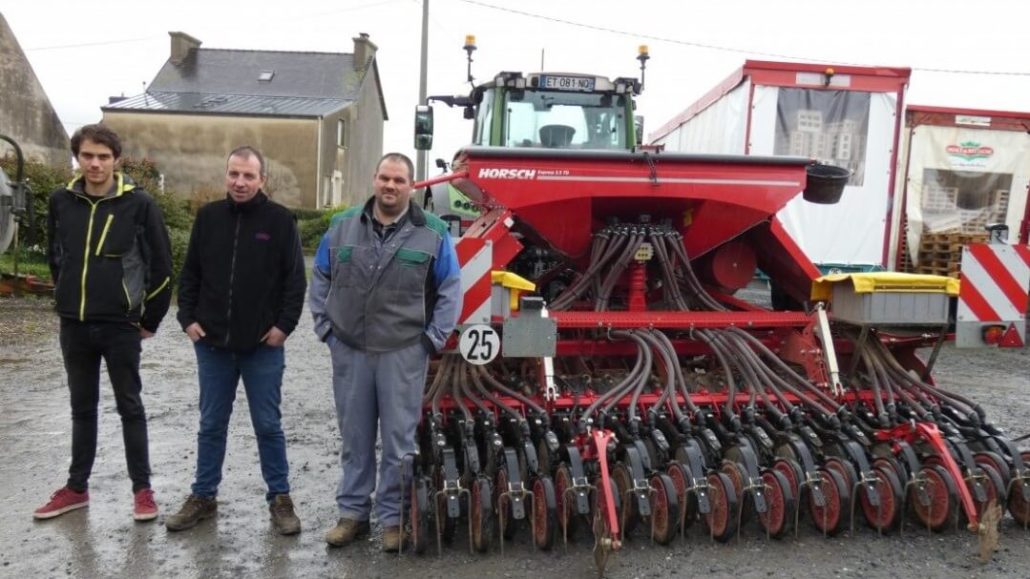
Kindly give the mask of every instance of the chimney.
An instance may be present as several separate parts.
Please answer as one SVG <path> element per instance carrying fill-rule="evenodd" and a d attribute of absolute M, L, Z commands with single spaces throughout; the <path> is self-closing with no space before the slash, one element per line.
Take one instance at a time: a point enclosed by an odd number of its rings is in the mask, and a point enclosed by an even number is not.
<path fill-rule="evenodd" d="M 171 40 L 170 61 L 173 65 L 181 65 L 190 55 L 190 53 L 200 47 L 201 41 L 183 32 L 169 32 Z"/>
<path fill-rule="evenodd" d="M 353 60 L 355 70 L 362 71 L 366 69 L 371 63 L 375 56 L 377 50 L 377 46 L 369 40 L 369 35 L 366 33 L 359 33 L 359 37 L 353 38 L 354 46 Z"/>

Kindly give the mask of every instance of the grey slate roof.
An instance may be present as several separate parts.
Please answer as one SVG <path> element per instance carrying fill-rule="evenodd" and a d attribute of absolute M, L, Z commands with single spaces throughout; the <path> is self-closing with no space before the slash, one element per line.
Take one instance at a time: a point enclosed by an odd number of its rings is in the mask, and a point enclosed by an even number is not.
<path fill-rule="evenodd" d="M 126 110 L 204 114 L 229 114 L 273 116 L 318 117 L 337 111 L 357 100 L 362 79 L 367 71 L 354 71 L 353 54 L 212 49 L 199 48 L 193 51 L 185 61 L 178 65 L 166 62 L 145 93 L 104 107 L 103 110 Z M 263 81 L 258 78 L 265 72 L 273 72 L 271 80 Z"/>

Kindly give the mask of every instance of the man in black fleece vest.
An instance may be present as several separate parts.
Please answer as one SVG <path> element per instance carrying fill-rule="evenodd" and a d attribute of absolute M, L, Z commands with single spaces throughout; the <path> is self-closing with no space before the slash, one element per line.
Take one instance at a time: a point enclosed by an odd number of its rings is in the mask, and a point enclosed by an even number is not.
<path fill-rule="evenodd" d="M 285 366 L 284 343 L 297 324 L 302 309 L 306 283 L 301 245 L 294 216 L 288 209 L 271 201 L 261 189 L 265 182 L 266 166 L 261 152 L 251 147 L 239 147 L 229 154 L 226 175 L 227 198 L 204 206 L 195 220 L 179 285 L 179 323 L 196 347 L 200 388 L 200 420 L 196 474 L 191 493 L 179 512 L 166 519 L 166 528 L 175 531 L 188 528 L 217 513 L 216 497 L 226 449 L 227 428 L 239 380 L 243 379 L 257 442 L 272 523 L 281 534 L 297 534 L 301 527 L 289 495 L 288 466 L 280 409 L 282 377 Z"/>

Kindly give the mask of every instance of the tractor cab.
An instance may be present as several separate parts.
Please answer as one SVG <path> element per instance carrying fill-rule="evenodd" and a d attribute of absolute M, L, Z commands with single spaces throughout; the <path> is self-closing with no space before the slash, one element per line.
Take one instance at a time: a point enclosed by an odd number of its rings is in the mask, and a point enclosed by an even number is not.
<path fill-rule="evenodd" d="M 463 108 L 465 118 L 474 120 L 471 145 L 519 148 L 600 150 L 632 150 L 638 143 L 642 130 L 634 116 L 635 105 L 633 97 L 640 94 L 643 86 L 644 64 L 648 58 L 646 47 L 642 46 L 637 59 L 641 61 L 641 80 L 621 77 L 611 80 L 602 76 L 574 73 L 538 73 L 500 72 L 491 81 L 474 86 L 469 96 L 429 96 L 426 103 L 415 108 L 415 149 L 426 150 L 432 147 L 433 110 L 429 103 L 434 101 Z M 466 49 L 471 54 L 475 44 L 467 44 Z"/>

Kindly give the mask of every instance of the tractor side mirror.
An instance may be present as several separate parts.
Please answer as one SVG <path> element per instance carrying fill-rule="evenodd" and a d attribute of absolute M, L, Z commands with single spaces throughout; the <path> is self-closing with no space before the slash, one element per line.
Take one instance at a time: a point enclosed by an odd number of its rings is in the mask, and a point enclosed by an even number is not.
<path fill-rule="evenodd" d="M 415 112 L 415 131 L 414 146 L 416 150 L 428 150 L 432 148 L 433 134 L 433 108 L 427 105 L 417 105 Z"/>
<path fill-rule="evenodd" d="M 641 115 L 634 115 L 634 127 L 636 138 L 636 145 L 640 145 L 644 143 L 644 117 Z"/>
<path fill-rule="evenodd" d="M 471 105 L 465 107 L 463 113 L 463 118 L 468 120 L 475 119 L 476 113 L 475 108 Z"/>
<path fill-rule="evenodd" d="M 437 158 L 435 161 L 435 166 L 445 172 L 447 172 L 448 168 L 448 162 L 441 158 Z"/>

